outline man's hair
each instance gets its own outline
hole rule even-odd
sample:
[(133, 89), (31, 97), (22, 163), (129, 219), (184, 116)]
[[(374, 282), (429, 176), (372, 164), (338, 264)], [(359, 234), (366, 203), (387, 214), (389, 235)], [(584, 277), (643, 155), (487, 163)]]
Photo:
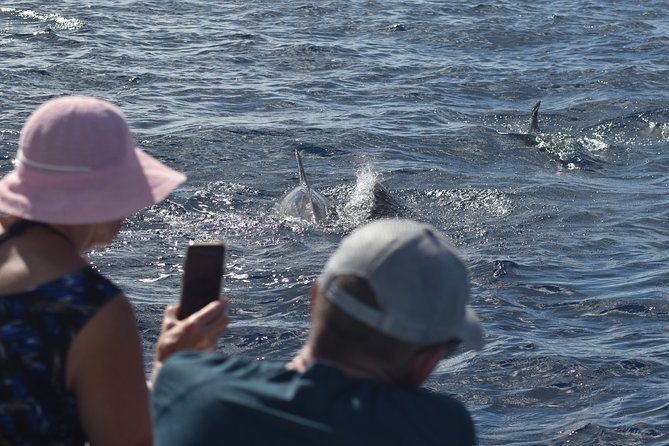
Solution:
[[(417, 353), (437, 345), (422, 346), (407, 342), (380, 332), (372, 328), (341, 310), (319, 291), (313, 302), (312, 314), (312, 326), (310, 340), (313, 355), (321, 359), (330, 360), (342, 365), (374, 370), (385, 375), (395, 383), (402, 383), (404, 374), (408, 366)], [(371, 307), (379, 309), (379, 305), (373, 291), (365, 280), (352, 275), (341, 275), (335, 279), (339, 286), (361, 302)]]

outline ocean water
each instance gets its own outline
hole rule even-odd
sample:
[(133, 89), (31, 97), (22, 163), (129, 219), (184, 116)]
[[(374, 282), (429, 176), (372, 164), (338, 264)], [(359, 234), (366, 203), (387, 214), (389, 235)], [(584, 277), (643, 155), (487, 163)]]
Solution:
[[(485, 3), (428, 1), (99, 1), (88, 4), (67, 0), (58, 2), (4, 1), (0, 8), (0, 175), (10, 170), (22, 124), (32, 109), (50, 97), (72, 93), (98, 96), (116, 103), (125, 111), (139, 146), (164, 162), (188, 174), (189, 181), (163, 203), (128, 219), (118, 239), (107, 249), (91, 253), (92, 261), (127, 292), (135, 307), (143, 339), (148, 371), (164, 305), (176, 301), (185, 246), (192, 240), (224, 239), (230, 246), (224, 292), (232, 298), (231, 326), (218, 349), (261, 359), (290, 359), (309, 331), (307, 290), (341, 237), (370, 218), (370, 195), (374, 182), (380, 180), (401, 205), (403, 215), (434, 224), (450, 236), (469, 262), (473, 289), (472, 304), (484, 323), (487, 344), (482, 352), (464, 352), (442, 362), (425, 386), (459, 398), (471, 411), (481, 445), (669, 445), (669, 97), (669, 12), (664, 1), (489, 1)], [(331, 203), (327, 220), (318, 226), (280, 217), (273, 212), (274, 203), (297, 183), (294, 150), (301, 150), (309, 181)], [(530, 140), (525, 135), (532, 105), (541, 99), (540, 132)]]

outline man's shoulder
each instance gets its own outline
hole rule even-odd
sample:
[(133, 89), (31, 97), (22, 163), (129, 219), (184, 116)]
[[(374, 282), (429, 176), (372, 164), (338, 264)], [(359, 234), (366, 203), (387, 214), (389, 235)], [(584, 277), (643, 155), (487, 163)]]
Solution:
[(182, 412), (182, 416), (191, 415), (217, 400), (226, 401), (232, 398), (241, 398), (246, 401), (251, 388), (263, 388), (263, 384), (283, 372), (283, 363), (272, 361), (259, 361), (220, 353), (178, 352), (166, 360), (158, 374), (151, 393), (151, 405), (154, 422), (165, 417), (170, 418), (175, 411)]
[(454, 397), (443, 393), (439, 393), (431, 390), (421, 389), (415, 393), (415, 398), (422, 401), (423, 406), (441, 416), (447, 415), (454, 424), (462, 423), (463, 425), (472, 424), (471, 416), (464, 404)]
[[(350, 378), (335, 368), (317, 364), (305, 373), (305, 383), (311, 383), (310, 388), (305, 388), (303, 415), (317, 418), (332, 427), (333, 431), (354, 437), (354, 433), (364, 440), (362, 444), (452, 444), (471, 445), (475, 443), (475, 434), (473, 421), (469, 412), (462, 403), (450, 395), (426, 389), (405, 389), (394, 387), (375, 381)], [(316, 399), (321, 402), (323, 407), (316, 409), (308, 405)]]
[(421, 421), (429, 422), (435, 419), (443, 420), (447, 417), (455, 422), (460, 422), (471, 423), (471, 418), (470, 414), (464, 405), (457, 399), (449, 395), (422, 388), (409, 390), (400, 389), (379, 385), (378, 388), (380, 393), (386, 393), (385, 397), (378, 400), (388, 402), (388, 411), (398, 411), (402, 417), (407, 416), (406, 409), (412, 413), (411, 417), (420, 424)]
[(412, 396), (416, 401), (420, 401), (426, 405), (439, 406), (443, 408), (450, 408), (456, 410), (462, 410), (466, 412), (464, 405), (460, 401), (446, 393), (442, 393), (426, 388), (421, 388), (415, 391), (409, 391), (405, 393), (412, 395)]
[(254, 375), (273, 373), (284, 369), (283, 362), (273, 361), (260, 361), (232, 355), (232, 356), (220, 353), (178, 352), (171, 356), (164, 364), (158, 376), (157, 385), (162, 381), (175, 380), (181, 383), (186, 383), (220, 377), (225, 374), (229, 377), (247, 378)]
[(400, 426), (398, 435), (409, 434), (413, 439), (412, 444), (454, 444), (471, 445), (475, 444), (475, 427), (470, 413), (464, 405), (457, 399), (448, 395), (424, 389), (420, 390), (399, 392), (393, 397), (396, 402), (391, 410), (394, 415), (388, 417), (388, 421), (396, 419)]
[(252, 361), (244, 358), (232, 355), (227, 355), (219, 352), (213, 353), (206, 353), (195, 351), (180, 351), (171, 355), (164, 363), (163, 369), (171, 370), (184, 368), (199, 369), (208, 369), (214, 367), (231, 367), (250, 364)]

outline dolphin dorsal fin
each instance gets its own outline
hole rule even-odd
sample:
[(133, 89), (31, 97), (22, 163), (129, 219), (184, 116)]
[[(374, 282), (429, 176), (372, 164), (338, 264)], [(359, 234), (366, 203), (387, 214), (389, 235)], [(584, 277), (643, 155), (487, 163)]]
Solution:
[(528, 133), (536, 133), (540, 131), (538, 124), (538, 114), (541, 103), (541, 101), (537, 101), (539, 102), (536, 102), (532, 109), (531, 115), (528, 128)]
[(298, 167), (298, 169), (299, 181), (301, 185), (305, 185), (309, 189), (309, 185), (307, 181), (302, 162), (301, 157), (298, 151), (299, 150), (295, 150), (295, 155)]
[(307, 198), (311, 212), (313, 222), (316, 223), (316, 219), (315, 208), (312, 197), (310, 187), (307, 181), (302, 162), (301, 157), (298, 150), (295, 150), (295, 154), (298, 167), (299, 180), (301, 185), (305, 188)]

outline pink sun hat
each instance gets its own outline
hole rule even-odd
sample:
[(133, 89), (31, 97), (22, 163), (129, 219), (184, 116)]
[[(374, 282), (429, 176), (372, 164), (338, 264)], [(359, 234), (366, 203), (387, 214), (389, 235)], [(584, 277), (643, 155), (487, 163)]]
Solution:
[(186, 179), (185, 175), (168, 167), (136, 147), (121, 109), (110, 103), (96, 98), (81, 96), (66, 96), (50, 100), (38, 107), (27, 120), (22, 130), (14, 170), (0, 179), (0, 213), (51, 224), (83, 224), (107, 222), (122, 219), (163, 200)]

